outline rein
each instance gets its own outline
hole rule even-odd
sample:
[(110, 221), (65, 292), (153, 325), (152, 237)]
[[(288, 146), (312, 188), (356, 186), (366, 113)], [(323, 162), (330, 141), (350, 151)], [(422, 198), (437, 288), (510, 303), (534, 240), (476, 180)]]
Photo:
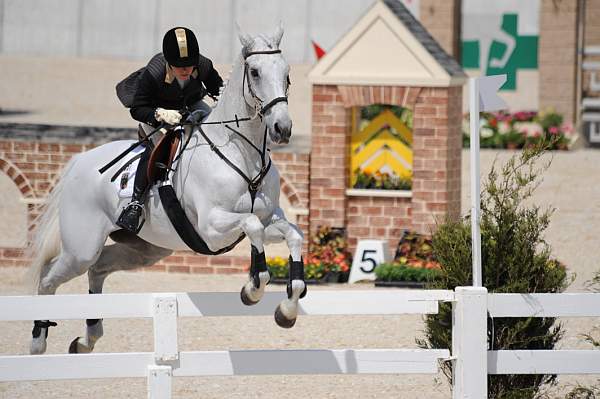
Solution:
[(270, 169), (272, 163), (269, 156), (268, 163), (265, 160), (267, 151), (266, 149), (267, 129), (265, 126), (265, 130), (263, 144), (263, 150), (261, 151), (243, 135), (234, 129), (227, 125), (224, 125), (229, 129), (247, 141), (261, 156), (261, 162), (262, 166), (258, 174), (254, 178), (250, 178), (223, 154), (219, 149), (207, 136), (200, 126), (198, 130), (209, 145), (212, 151), (216, 153), (219, 157), (247, 182), (249, 191), (251, 198), (251, 214), (254, 210), (254, 205), (257, 193), (258, 193), (260, 185)]

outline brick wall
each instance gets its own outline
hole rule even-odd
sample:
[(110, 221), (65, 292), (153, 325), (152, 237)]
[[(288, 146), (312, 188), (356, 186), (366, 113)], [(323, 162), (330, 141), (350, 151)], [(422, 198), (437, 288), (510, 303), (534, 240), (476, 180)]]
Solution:
[[(38, 216), (44, 200), (57, 180), (61, 169), (73, 155), (90, 149), (102, 143), (116, 139), (132, 137), (133, 132), (126, 129), (119, 131), (113, 129), (99, 130), (85, 131), (81, 134), (73, 134), (73, 129), (66, 127), (55, 127), (46, 129), (42, 127), (10, 125), (0, 129), (0, 170), (12, 180), (21, 192), (22, 198), (28, 205), (28, 228), (31, 229), (34, 219)], [(273, 160), (280, 170), (281, 178), (282, 192), (294, 208), (308, 209), (309, 185), (309, 154), (278, 151), (270, 153)], [(149, 270), (163, 270), (175, 272), (200, 273), (230, 273), (243, 271), (249, 262), (249, 256), (232, 256), (224, 255), (213, 257), (196, 255), (189, 250), (175, 253), (153, 266)], [(21, 248), (0, 248), (0, 266), (28, 265)], [(308, 229), (308, 215), (299, 215), (297, 224), (307, 235)]]
[[(600, 47), (600, 1), (586, 1), (585, 4), (584, 47)], [(597, 82), (600, 78), (600, 71), (598, 70), (587, 69), (583, 71), (583, 80), (582, 85), (584, 98), (589, 97), (600, 97), (600, 91), (596, 90), (592, 90), (592, 84), (595, 74), (595, 81)], [(583, 62), (586, 63), (600, 62), (600, 55), (594, 55), (588, 54), (583, 57)]]
[(416, 102), (413, 119), (413, 170), (412, 225), (414, 230), (424, 233), (430, 233), (436, 222), (447, 215), (452, 218), (460, 216), (460, 189), (462, 136), (461, 132), (462, 98), (462, 88), (456, 87), (449, 88), (423, 88)]
[(576, 53), (577, 39), (577, 0), (564, 1), (542, 0), (540, 14), (539, 65), (540, 93), (540, 109), (552, 108), (564, 115), (566, 121), (574, 121), (576, 105), (576, 63), (577, 57)]
[[(310, 231), (314, 231), (319, 225), (328, 225), (332, 227), (346, 227), (352, 249), (359, 238), (376, 238), (388, 239), (392, 248), (396, 245), (403, 229), (412, 229), (424, 233), (430, 233), (436, 220), (445, 216), (456, 217), (460, 214), (460, 194), (462, 87), (436, 88), (375, 86), (349, 86), (315, 85), (313, 89), (313, 122), (310, 185)], [(381, 103), (402, 106), (413, 110), (413, 183), (412, 198), (347, 197), (346, 192), (349, 180), (349, 148), (351, 128), (351, 107), (367, 105)]]
[(310, 228), (312, 232), (318, 225), (327, 225), (335, 227), (344, 226), (346, 217), (345, 211), (347, 204), (345, 193), (348, 177), (347, 165), (349, 157), (348, 148), (349, 143), (348, 126), (350, 122), (350, 112), (344, 106), (342, 97), (336, 86), (319, 85), (313, 86), (312, 135), (312, 140), (310, 170)]
[(420, 16), (419, 21), (448, 54), (452, 55), (455, 59), (459, 60), (460, 39), (461, 7), (461, 0), (449, 0), (445, 1), (433, 0), (420, 0)]
[(388, 245), (390, 249), (395, 248), (402, 234), (403, 230), (412, 229), (412, 214), (411, 198), (394, 198), (362, 197), (354, 196), (349, 198), (347, 216), (347, 228), (348, 240), (353, 252), (359, 239), (384, 239), (388, 241)]

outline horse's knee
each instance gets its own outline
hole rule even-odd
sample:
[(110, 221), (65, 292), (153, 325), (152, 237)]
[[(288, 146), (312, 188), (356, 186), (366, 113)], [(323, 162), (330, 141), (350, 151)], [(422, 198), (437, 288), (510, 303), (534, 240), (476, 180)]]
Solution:
[(302, 249), (304, 238), (303, 233), (294, 225), (290, 224), (287, 232), (286, 233), (286, 240), (288, 247), (292, 253), (303, 250)]
[(244, 220), (241, 225), (242, 230), (248, 235), (251, 241), (258, 239), (264, 240), (264, 231), (265, 227), (260, 220), (256, 215), (252, 214), (245, 219)]

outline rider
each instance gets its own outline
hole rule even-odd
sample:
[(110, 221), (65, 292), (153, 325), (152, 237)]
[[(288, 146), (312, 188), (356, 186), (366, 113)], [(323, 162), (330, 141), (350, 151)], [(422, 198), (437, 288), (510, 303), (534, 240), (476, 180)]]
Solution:
[[(211, 60), (201, 55), (196, 37), (190, 29), (182, 27), (176, 27), (166, 32), (163, 39), (163, 52), (153, 57), (139, 79), (130, 113), (135, 120), (140, 121), (146, 133), (164, 124), (171, 126), (179, 124), (182, 117), (181, 110), (186, 109), (193, 112), (194, 120), (197, 121), (210, 113), (211, 109), (202, 99), (207, 94), (214, 98), (218, 96), (223, 80), (214, 68)], [(119, 217), (116, 224), (120, 227), (136, 233), (146, 197), (148, 181), (147, 176), (147, 165), (153, 145), (145, 144), (146, 148), (141, 158), (136, 172), (132, 200)]]

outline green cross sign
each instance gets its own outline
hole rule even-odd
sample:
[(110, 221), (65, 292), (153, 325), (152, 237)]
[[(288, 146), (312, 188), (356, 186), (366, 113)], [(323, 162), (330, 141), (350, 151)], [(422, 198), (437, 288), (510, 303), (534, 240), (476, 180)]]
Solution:
[[(518, 14), (506, 13), (502, 17), (501, 31), (509, 35), (503, 39), (499, 37), (494, 39), (489, 45), (489, 49), (481, 49), (479, 40), (466, 40), (462, 41), (462, 66), (466, 69), (484, 69), (484, 75), (490, 75), (507, 74), (508, 78), (507, 82), (503, 86), (502, 90), (516, 90), (516, 73), (518, 69), (538, 69), (538, 44), (539, 36), (522, 36), (518, 35), (517, 28)], [(480, 65), (480, 52), (486, 50), (488, 54), (485, 67)]]

